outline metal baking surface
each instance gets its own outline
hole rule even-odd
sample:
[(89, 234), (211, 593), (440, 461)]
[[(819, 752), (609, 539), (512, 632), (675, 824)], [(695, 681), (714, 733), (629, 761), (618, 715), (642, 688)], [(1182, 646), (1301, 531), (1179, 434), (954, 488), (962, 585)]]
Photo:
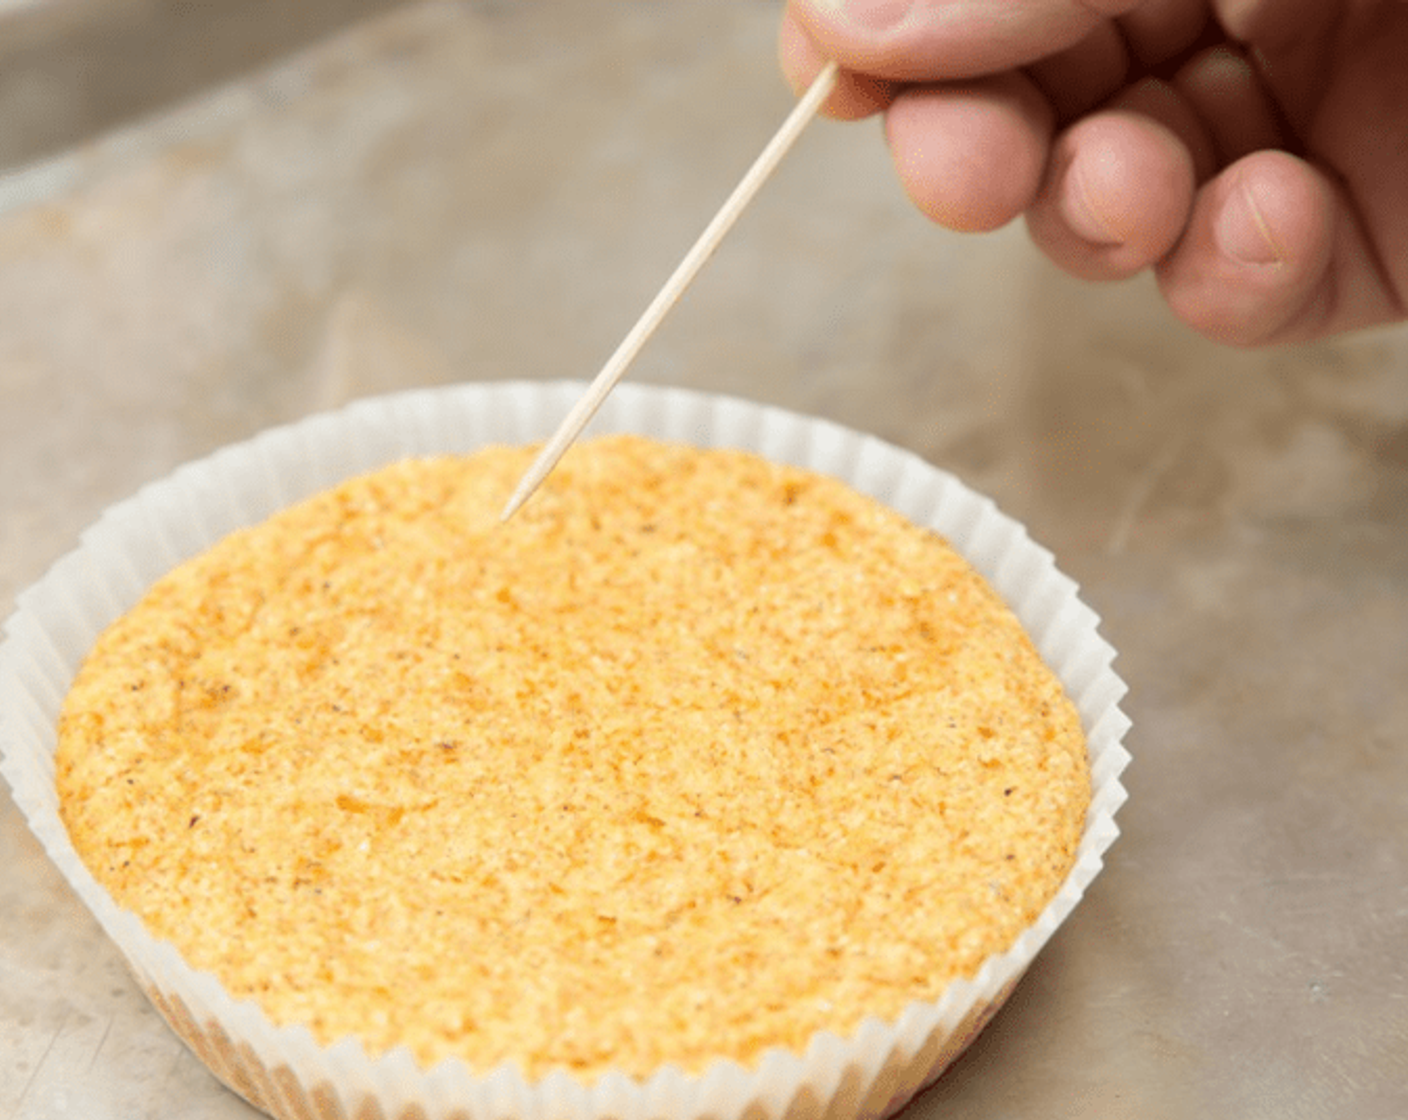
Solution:
[[(877, 126), (816, 124), (632, 370), (633, 378), (742, 394), (874, 432), (954, 471), (1033, 529), (1101, 613), (1130, 689), (1130, 802), (1107, 870), (973, 1048), (906, 1116), (1398, 1119), (1408, 1113), (1408, 335), (1401, 328), (1305, 348), (1240, 353), (1200, 341), (1171, 321), (1148, 280), (1091, 288), (1055, 275), (1014, 228), (966, 238), (928, 228), (896, 186)], [(82, 24), (29, 41), (0, 37), (0, 423), (0, 611), (106, 507), (182, 462), (268, 426), (374, 392), (467, 379), (590, 377), (791, 103), (773, 66), (776, 5), (758, 0), (383, 5), (277, 32), (268, 5), (166, 5), (150, 0), (86, 38)], [(0, 793), (0, 1119), (253, 1116), (170, 1035)], [(53, 117), (43, 137), (18, 125)]]

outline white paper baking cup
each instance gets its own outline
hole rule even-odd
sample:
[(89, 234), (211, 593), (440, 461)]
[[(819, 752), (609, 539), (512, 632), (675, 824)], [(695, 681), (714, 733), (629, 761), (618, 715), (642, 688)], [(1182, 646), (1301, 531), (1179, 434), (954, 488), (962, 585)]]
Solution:
[(1081, 714), (1093, 770), (1093, 796), (1074, 868), (1043, 914), (1006, 952), (989, 958), (975, 976), (952, 983), (936, 1002), (913, 1002), (895, 1021), (867, 1020), (848, 1038), (821, 1031), (802, 1053), (772, 1049), (751, 1069), (724, 1060), (695, 1075), (667, 1065), (643, 1081), (612, 1072), (589, 1083), (560, 1072), (529, 1081), (511, 1064), (478, 1076), (456, 1059), (422, 1070), (404, 1048), (371, 1059), (354, 1038), (324, 1048), (302, 1027), (277, 1027), (251, 1002), (235, 1002), (212, 975), (190, 969), (170, 944), (156, 940), (95, 881), (76, 855), (58, 815), (53, 766), (58, 711), (82, 659), (105, 626), (136, 602), (154, 579), (234, 530), (349, 476), (408, 456), (467, 451), (486, 444), (535, 442), (548, 436), (585, 386), (562, 382), (476, 384), (376, 398), (277, 429), (188, 465), (110, 509), (38, 583), (20, 596), (0, 650), (0, 767), (21, 810), (53, 861), (124, 954), (142, 986), (174, 1029), (228, 1086), (279, 1120), (704, 1120), (883, 1117), (895, 1111), (940, 1074), (996, 1011), (1037, 953), (1082, 897), (1118, 832), (1113, 817), (1126, 796), (1119, 779), (1129, 757), (1121, 742), (1129, 724), (1117, 705), (1127, 688), (1112, 669), (1114, 650), (1097, 634), (1098, 619), (1023, 527), (952, 476), (891, 445), (833, 424), (730, 398), (638, 385), (619, 386), (593, 424), (593, 431), (627, 431), (704, 446), (733, 446), (839, 478), (949, 539), (1010, 604)]

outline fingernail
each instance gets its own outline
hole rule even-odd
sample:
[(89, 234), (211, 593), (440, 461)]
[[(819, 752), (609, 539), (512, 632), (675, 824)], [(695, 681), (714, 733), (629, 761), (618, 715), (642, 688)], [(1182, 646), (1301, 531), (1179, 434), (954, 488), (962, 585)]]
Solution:
[(1073, 232), (1092, 245), (1107, 246), (1120, 244), (1123, 240), (1115, 230), (1105, 214), (1093, 204), (1086, 179), (1078, 162), (1066, 169), (1064, 189), (1060, 193), (1059, 208), (1061, 216)]
[(839, 6), (847, 19), (856, 24), (872, 30), (884, 30), (894, 26), (902, 21), (912, 7), (913, 0), (840, 0)]
[(1215, 221), (1214, 234), (1218, 246), (1227, 257), (1239, 263), (1257, 265), (1280, 264), (1284, 258), (1252, 192), (1244, 185), (1238, 184), (1225, 201)]

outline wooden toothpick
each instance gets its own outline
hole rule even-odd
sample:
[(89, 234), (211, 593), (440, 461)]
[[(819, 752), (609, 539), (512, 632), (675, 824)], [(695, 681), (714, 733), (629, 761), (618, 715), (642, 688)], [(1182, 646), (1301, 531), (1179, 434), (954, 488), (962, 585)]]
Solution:
[(528, 468), (501, 513), (501, 521), (507, 521), (535, 491), (586, 426), (620, 378), (776, 167), (834, 88), (839, 70), (833, 61), (821, 71), (679, 265)]

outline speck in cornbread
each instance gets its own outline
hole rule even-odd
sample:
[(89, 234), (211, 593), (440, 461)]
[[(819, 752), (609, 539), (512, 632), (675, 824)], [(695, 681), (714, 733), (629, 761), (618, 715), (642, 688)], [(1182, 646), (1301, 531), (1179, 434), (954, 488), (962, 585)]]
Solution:
[(1007, 947), (1044, 907), (1071, 867), (1089, 800), (1089, 770), (1078, 716), (1008, 608), (942, 539), (834, 480), (730, 450), (703, 450), (617, 435), (575, 446), (536, 497), (506, 526), (497, 514), (533, 449), (493, 447), (467, 456), (407, 461), (347, 482), (230, 537), (168, 575), (100, 638), (74, 684), (62, 714), (56, 772), (64, 819), (80, 856), (116, 899), (239, 998), (256, 998), (275, 1022), (306, 1023), (321, 1042), (357, 1034), (372, 1053), (404, 1043), (424, 1065), (456, 1055), (480, 1072), (513, 1060), (531, 1077), (558, 1066), (588, 1077), (613, 1069), (644, 1077), (668, 1061), (695, 1071), (722, 1057), (749, 1063), (770, 1046), (803, 1047), (816, 1030), (850, 1033), (865, 1016), (892, 1017)]

